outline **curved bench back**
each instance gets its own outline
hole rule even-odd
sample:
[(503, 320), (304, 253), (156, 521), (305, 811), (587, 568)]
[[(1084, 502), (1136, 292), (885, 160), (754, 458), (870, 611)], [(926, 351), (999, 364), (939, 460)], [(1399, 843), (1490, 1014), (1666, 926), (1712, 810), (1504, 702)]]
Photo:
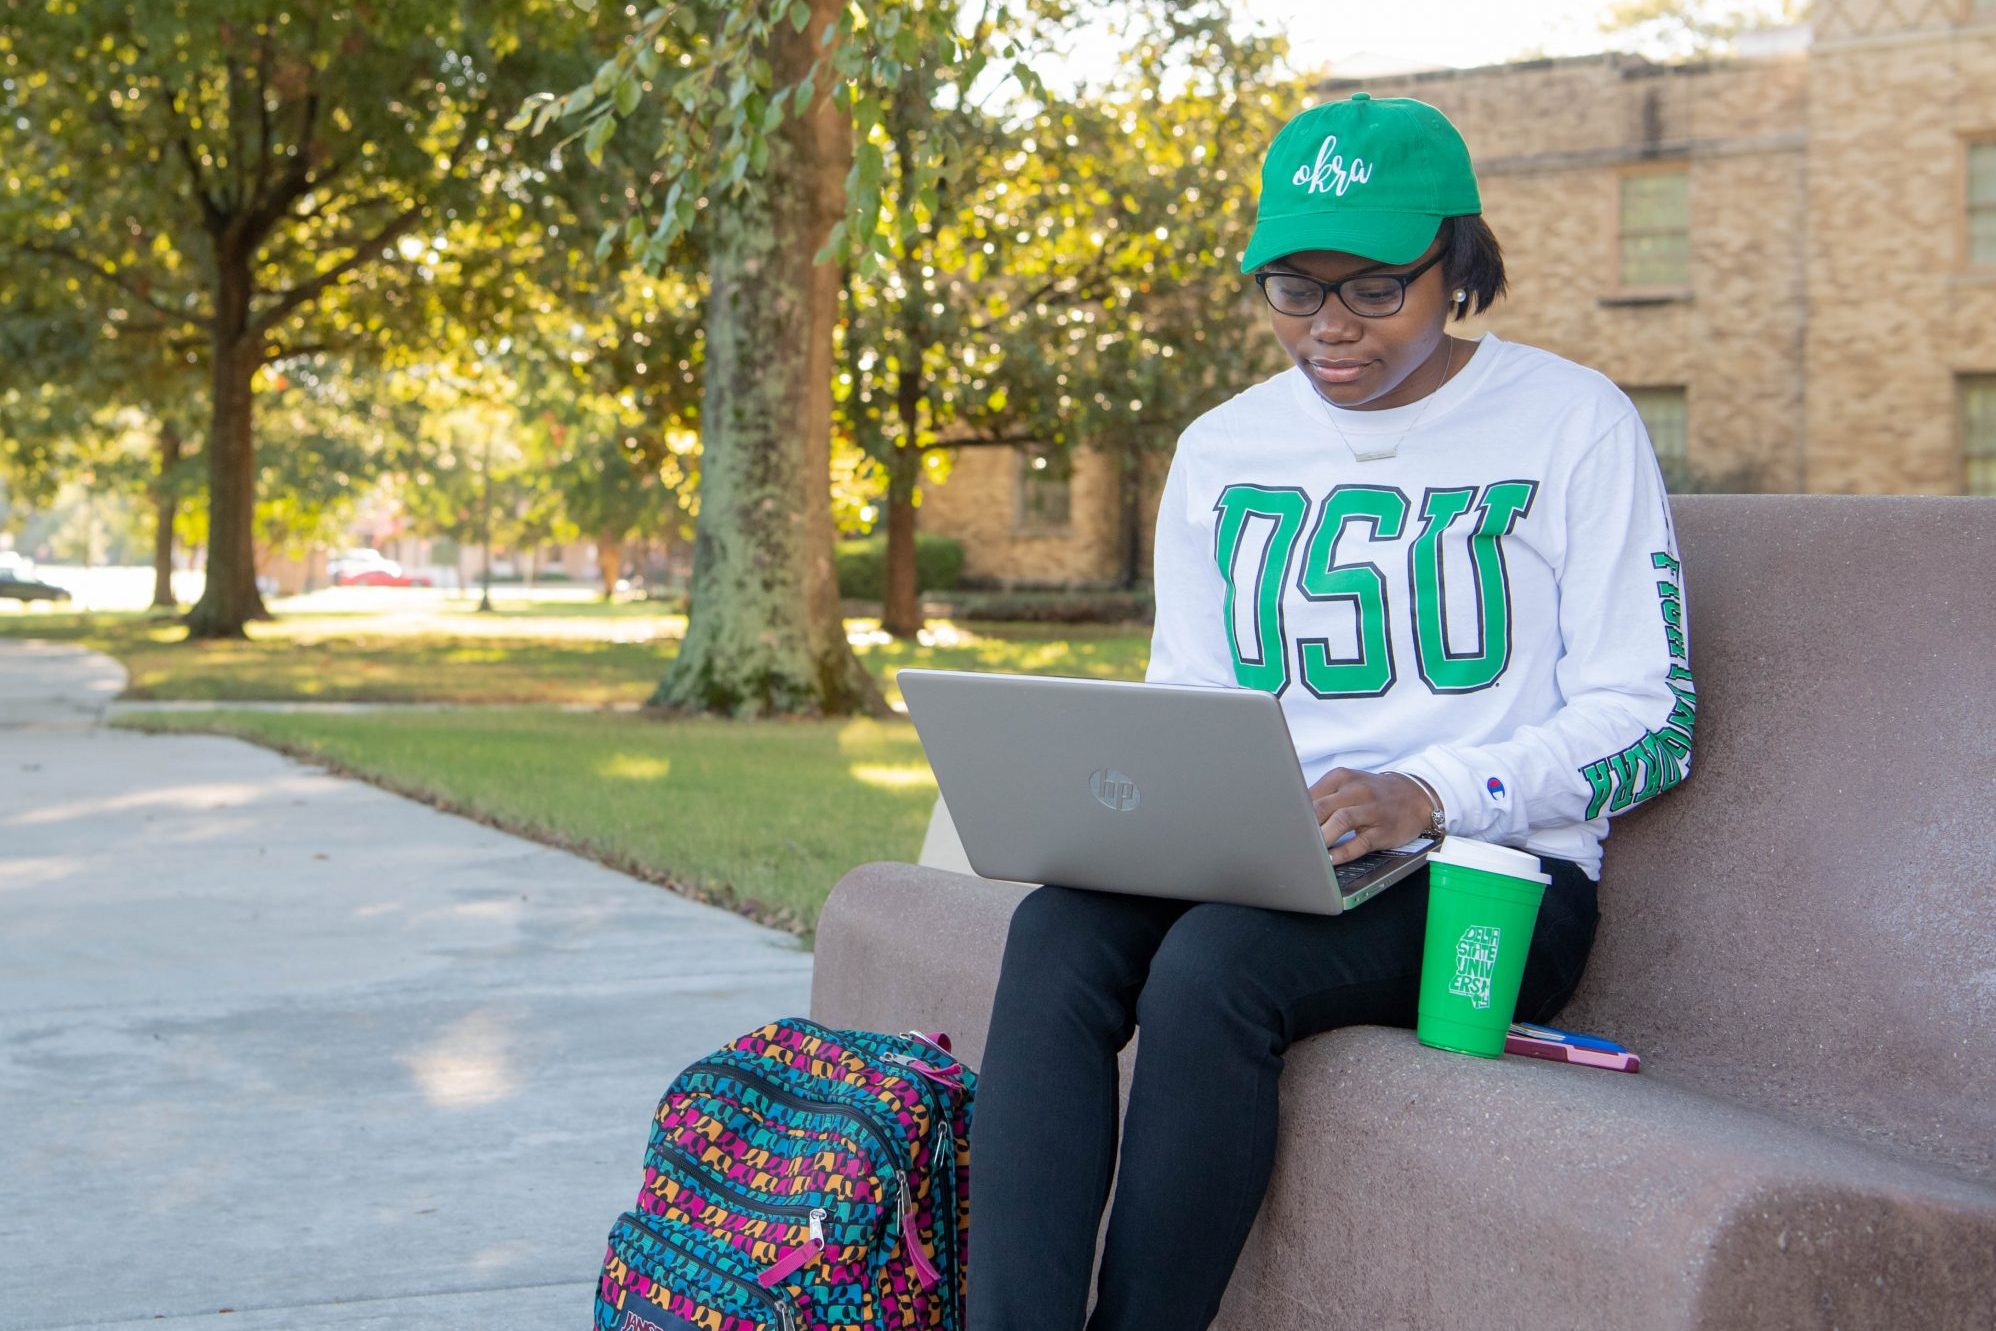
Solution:
[(1985, 1177), (1996, 1176), (1996, 499), (1710, 496), (1675, 500), (1699, 702), (1692, 778), (1680, 789), (1614, 823), (1605, 853), (1602, 926), (1586, 979), (1562, 1023), (1615, 1036), (1639, 1050), (1658, 1074), (1809, 1123), (1907, 1149)]

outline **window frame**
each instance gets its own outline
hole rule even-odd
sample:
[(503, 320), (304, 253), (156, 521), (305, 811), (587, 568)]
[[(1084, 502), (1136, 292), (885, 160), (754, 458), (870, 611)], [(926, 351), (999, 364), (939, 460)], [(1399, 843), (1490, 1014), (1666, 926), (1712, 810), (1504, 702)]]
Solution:
[[(1996, 242), (1987, 255), (1978, 258), (1974, 249), (1974, 226), (1975, 201), (1972, 196), (1972, 169), (1977, 148), (1990, 152), (1992, 172), (1996, 172), (1996, 130), (1966, 133), (1961, 136), (1960, 162), (1957, 174), (1958, 190), (1957, 222), (1959, 233), (1958, 255), (1961, 268), (1969, 272), (1996, 272)], [(1996, 199), (1986, 206), (1992, 217), (1996, 219)]]
[[(1961, 463), (1959, 492), (1964, 495), (1996, 496), (1996, 371), (1962, 371), (1955, 375), (1955, 429), (1957, 448)], [(1989, 393), (1988, 416), (1988, 432), (1985, 448), (1973, 452), (1969, 421), (1969, 399), (1978, 388)], [(1972, 482), (1977, 469), (1973, 463), (1981, 460), (1987, 480), (1983, 489), (1974, 488)]]
[[(1694, 487), (1695, 476), (1690, 463), (1690, 385), (1681, 383), (1675, 384), (1648, 383), (1623, 386), (1623, 391), (1636, 407), (1652, 451), (1656, 458), (1667, 490), (1674, 495), (1690, 492)], [(1657, 433), (1652, 429), (1650, 417), (1642, 411), (1641, 394), (1675, 394), (1679, 412), (1679, 424), (1674, 455), (1667, 455), (1657, 447)]]
[[(1612, 238), (1612, 290), (1619, 296), (1687, 299), (1692, 293), (1692, 253), (1691, 164), (1688, 159), (1679, 158), (1666, 161), (1650, 162), (1621, 167), (1614, 172), (1609, 233)], [(1684, 270), (1681, 282), (1642, 283), (1629, 280), (1625, 258), (1625, 193), (1630, 182), (1646, 177), (1680, 175), (1684, 182), (1685, 202), (1682, 234), (1684, 238)], [(1676, 234), (1668, 231), (1658, 231), (1651, 234), (1663, 235)]]
[[(1074, 472), (1071, 455), (1065, 467), (1061, 466), (1060, 450), (1046, 445), (1022, 445), (1015, 449), (1012, 531), (1014, 535), (1026, 537), (1064, 537), (1073, 534), (1073, 492)], [(1044, 484), (1049, 480), (1058, 480), (1064, 491), (1063, 513), (1056, 522), (1033, 513), (1028, 497), (1034, 484)], [(1036, 456), (1048, 459), (1048, 468), (1036, 469), (1031, 464)], [(1036, 482), (1034, 473), (1040, 469), (1052, 474)]]

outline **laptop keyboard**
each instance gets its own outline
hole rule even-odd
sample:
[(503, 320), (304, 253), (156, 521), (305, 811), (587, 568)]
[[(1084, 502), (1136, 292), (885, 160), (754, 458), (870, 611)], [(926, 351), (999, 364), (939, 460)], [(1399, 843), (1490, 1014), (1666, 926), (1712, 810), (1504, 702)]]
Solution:
[(1334, 866), (1335, 877), (1340, 887), (1350, 887), (1381, 866), (1402, 860), (1405, 856), (1389, 851), (1374, 851), (1346, 863)]

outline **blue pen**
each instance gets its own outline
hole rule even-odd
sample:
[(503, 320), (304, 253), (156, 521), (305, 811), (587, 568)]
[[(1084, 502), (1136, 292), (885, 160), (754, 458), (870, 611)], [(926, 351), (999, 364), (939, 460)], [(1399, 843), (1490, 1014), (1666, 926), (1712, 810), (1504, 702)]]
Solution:
[(1629, 1052), (1625, 1047), (1603, 1038), (1528, 1023), (1514, 1022), (1510, 1030), (1517, 1034), (1607, 1054), (1625, 1054)]

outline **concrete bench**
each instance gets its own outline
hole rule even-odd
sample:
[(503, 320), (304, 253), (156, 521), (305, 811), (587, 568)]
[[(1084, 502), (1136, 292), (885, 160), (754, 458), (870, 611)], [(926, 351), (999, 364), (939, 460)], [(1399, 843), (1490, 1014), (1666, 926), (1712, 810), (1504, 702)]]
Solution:
[[(1424, 1049), (1405, 1031), (1358, 1027), (1298, 1043), (1288, 1058), (1277, 1174), (1217, 1325), (1230, 1331), (1336, 1328), (1996, 1328), (1996, 642), (1996, 500), (1777, 496), (1676, 500), (1701, 704), (1693, 780), (1616, 823), (1607, 847), (1601, 929), (1585, 981), (1562, 1023), (1614, 1035), (1645, 1055), (1637, 1076), (1515, 1058), (1492, 1063)], [(979, 1058), (1009, 913), (1024, 890), (931, 868), (875, 863), (840, 882), (819, 921), (812, 1012), (835, 1025), (949, 1030), (972, 1063)]]

